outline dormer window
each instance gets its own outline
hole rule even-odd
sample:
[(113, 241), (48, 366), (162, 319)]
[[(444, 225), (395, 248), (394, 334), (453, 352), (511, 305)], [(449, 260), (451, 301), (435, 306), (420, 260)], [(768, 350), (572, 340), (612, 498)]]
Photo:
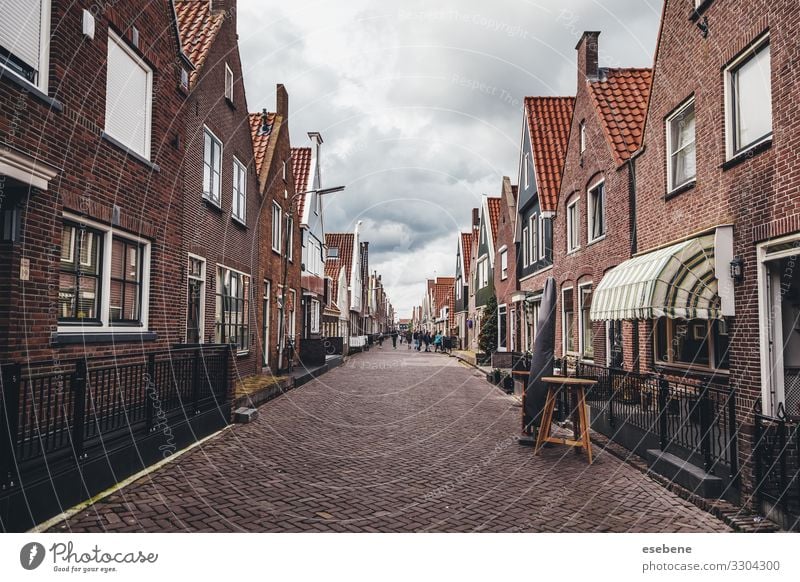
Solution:
[(338, 258), (339, 256), (339, 251), (338, 247), (329, 247), (327, 253), (327, 258)]

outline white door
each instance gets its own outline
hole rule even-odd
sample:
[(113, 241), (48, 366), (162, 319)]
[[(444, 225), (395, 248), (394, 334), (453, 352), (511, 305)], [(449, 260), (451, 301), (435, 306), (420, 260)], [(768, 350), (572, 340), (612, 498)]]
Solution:
[(262, 334), (263, 332), (262, 344), (263, 348), (262, 353), (262, 362), (264, 366), (269, 366), (270, 332), (270, 323), (271, 303), (270, 299), (271, 293), (271, 286), (270, 281), (265, 281), (264, 286), (263, 303), (262, 307), (263, 311), (263, 327)]

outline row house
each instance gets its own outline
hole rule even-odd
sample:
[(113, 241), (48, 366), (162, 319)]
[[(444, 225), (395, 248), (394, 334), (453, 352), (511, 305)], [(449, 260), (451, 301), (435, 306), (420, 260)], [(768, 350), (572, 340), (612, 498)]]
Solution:
[(182, 112), (185, 120), (185, 152), (183, 160), (183, 196), (184, 206), (183, 239), (186, 246), (185, 269), (187, 276), (185, 341), (189, 344), (215, 343), (235, 345), (237, 375), (246, 376), (260, 372), (263, 363), (256, 339), (256, 308), (252, 301), (259, 265), (259, 210), (261, 205), (236, 30), (236, 1), (197, 2), (177, 0), (174, 4), (182, 45), (192, 65)]
[(341, 337), (347, 346), (349, 341), (351, 327), (350, 304), (350, 283), (352, 275), (352, 261), (354, 233), (325, 233), (325, 243), (326, 251), (325, 272), (328, 291), (325, 310), (323, 317), (326, 337)]
[(478, 343), (484, 311), (487, 304), (494, 295), (494, 274), (496, 249), (499, 248), (497, 236), (501, 204), (501, 198), (484, 196), (480, 209), (473, 209), (473, 228), (472, 247), (470, 254), (469, 315), (467, 323), (468, 331), (468, 341), (467, 348), (473, 351), (478, 351)]
[(451, 333), (458, 338), (458, 347), (466, 347), (468, 343), (468, 322), (469, 304), (470, 262), (472, 246), (472, 232), (459, 232), (457, 238), (456, 261), (454, 283), (454, 329)]
[(455, 279), (452, 277), (437, 277), (433, 286), (432, 293), (432, 308), (433, 328), (432, 333), (436, 333), (451, 337), (454, 324), (455, 315), (454, 310), (454, 289)]
[(510, 178), (504, 177), (502, 183), (498, 221), (497, 225), (494, 263), (497, 267), (493, 271), (493, 284), (497, 305), (497, 352), (515, 352), (518, 346), (517, 333), (519, 326), (518, 283), (517, 263), (518, 245), (514, 236), (517, 220), (517, 207), (518, 187), (511, 184)]
[(97, 356), (163, 349), (186, 340), (186, 248), (182, 239), (188, 210), (184, 198), (182, 158), (187, 134), (183, 114), (192, 62), (182, 50), (171, 3), (118, 2), (92, 13), (90, 1), (16, 0), (6, 3), (0, 26), (0, 176), (0, 347), (3, 361), (58, 361), (90, 351)]

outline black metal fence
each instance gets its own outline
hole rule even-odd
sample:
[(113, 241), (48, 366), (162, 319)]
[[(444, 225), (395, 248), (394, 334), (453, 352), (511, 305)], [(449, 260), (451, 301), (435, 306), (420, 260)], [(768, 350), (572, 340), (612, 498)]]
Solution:
[(787, 419), (781, 409), (777, 418), (762, 415), (759, 401), (754, 415), (755, 433), (754, 431), (755, 494), (762, 508), (767, 503), (781, 514), (779, 519), (787, 529), (800, 529), (800, 421)]
[(57, 470), (59, 463), (73, 465), (91, 454), (102, 454), (118, 439), (136, 440), (227, 403), (229, 346), (206, 346), (163, 351), (117, 361), (106, 359), (81, 359), (63, 363), (54, 370), (54, 363), (32, 364), (5, 364), (0, 367), (2, 378), (2, 401), (0, 405), (0, 492), (14, 486), (21, 478), (33, 476), (45, 470), (49, 473)]
[(625, 428), (636, 428), (636, 437), (625, 443), (639, 455), (652, 444), (664, 451), (671, 452), (703, 468), (708, 472), (735, 483), (738, 472), (737, 429), (734, 396), (729, 388), (705, 383), (695, 385), (671, 380), (659, 375), (646, 375), (574, 361), (562, 360), (556, 363), (566, 374), (595, 379), (597, 383), (587, 394), (587, 401), (602, 410), (604, 424), (610, 428), (610, 437), (615, 437)]

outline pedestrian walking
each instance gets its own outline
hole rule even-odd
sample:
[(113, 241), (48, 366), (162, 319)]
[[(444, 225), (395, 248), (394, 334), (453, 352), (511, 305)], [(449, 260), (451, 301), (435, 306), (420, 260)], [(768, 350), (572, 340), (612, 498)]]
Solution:
[(425, 352), (430, 352), (430, 351), (429, 347), (432, 340), (432, 338), (430, 332), (426, 331), (423, 337), (423, 341), (425, 345)]
[(393, 349), (397, 350), (397, 345), (398, 335), (396, 331), (394, 332), (393, 332), (391, 336), (392, 338)]
[(440, 332), (437, 332), (435, 336), (433, 341), (434, 347), (434, 352), (439, 352), (442, 346), (442, 336)]
[(406, 335), (406, 339), (407, 347), (410, 350), (412, 346), (412, 339), (413, 335), (411, 331), (407, 331), (405, 335)]
[(379, 348), (383, 349), (382, 348), (382, 344), (384, 339), (383, 333), (380, 333), (378, 336), (378, 340)]

